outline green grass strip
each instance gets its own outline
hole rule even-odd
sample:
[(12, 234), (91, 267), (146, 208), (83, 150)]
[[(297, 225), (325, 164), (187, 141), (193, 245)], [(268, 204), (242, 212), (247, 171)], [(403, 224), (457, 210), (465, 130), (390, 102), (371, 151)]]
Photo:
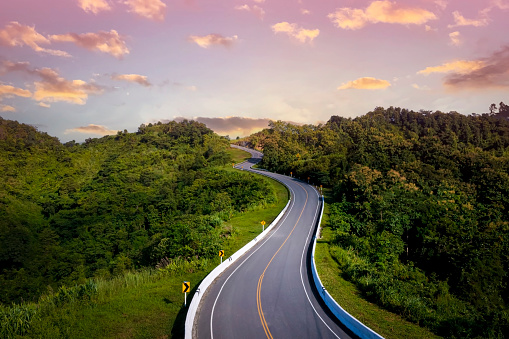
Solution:
[[(34, 321), (29, 336), (39, 338), (183, 338), (185, 319), (187, 309), (183, 306), (184, 295), (181, 291), (183, 281), (190, 281), (192, 293), (187, 296), (188, 305), (192, 295), (203, 278), (220, 263), (220, 258), (203, 260), (196, 264), (181, 263), (181, 270), (173, 275), (156, 274), (156, 270), (148, 269), (136, 273), (130, 272), (107, 281), (97, 280), (98, 291), (91, 301), (71, 303), (60, 306), (46, 306), (39, 319)], [(226, 223), (225, 227), (232, 227), (235, 235), (226, 242), (224, 260), (258, 235), (262, 230), (261, 220), (265, 220), (268, 226), (274, 220), (286, 204), (289, 198), (287, 188), (273, 180), (262, 178), (270, 181), (277, 193), (278, 202), (265, 208), (245, 212), (234, 217)], [(237, 162), (247, 155), (238, 153)]]
[(328, 204), (326, 203), (324, 209), (324, 213), (322, 221), (322, 226), (321, 239), (318, 238), (315, 255), (315, 260), (318, 273), (323, 285), (340, 306), (353, 316), (379, 334), (388, 339), (425, 338), (440, 338), (428, 330), (405, 320), (400, 316), (385, 310), (377, 305), (370, 302), (364, 299), (357, 287), (352, 283), (342, 278), (342, 272), (340, 267), (331, 254), (334, 248), (330, 243), (332, 236), (332, 232), (330, 228), (326, 226), (328, 219)]

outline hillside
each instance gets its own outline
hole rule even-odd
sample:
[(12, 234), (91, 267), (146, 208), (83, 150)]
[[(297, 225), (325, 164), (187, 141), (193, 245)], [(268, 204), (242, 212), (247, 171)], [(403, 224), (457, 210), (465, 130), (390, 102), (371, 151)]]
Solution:
[(272, 122), (270, 128), (249, 137), (244, 142), (263, 149), (264, 155), (262, 166), (270, 170), (293, 175), (316, 184), (330, 187), (332, 197), (328, 226), (332, 233), (330, 253), (341, 269), (342, 276), (356, 285), (367, 299), (443, 336), (450, 337), (503, 337), (509, 330), (508, 302), (509, 242), (509, 121), (501, 114), (489, 114), (465, 116), (457, 113), (418, 112), (392, 107), (386, 109), (379, 107), (362, 117), (349, 119), (333, 116), (326, 124), (297, 126), (279, 121)]
[(239, 171), (230, 171), (225, 164), (231, 164), (228, 140), (218, 136), (204, 125), (193, 121), (162, 123), (140, 127), (137, 133), (120, 132), (114, 136), (107, 136), (100, 139), (88, 139), (82, 145), (72, 142), (62, 145), (58, 140), (27, 125), (0, 118), (0, 256), (0, 303), (9, 304), (13, 302), (37, 300), (41, 294), (56, 291), (59, 287), (86, 283), (91, 277), (107, 279), (129, 270), (155, 266), (163, 259), (199, 260), (214, 257), (234, 230), (224, 223), (239, 213), (269, 205), (277, 200), (276, 193), (269, 182)]

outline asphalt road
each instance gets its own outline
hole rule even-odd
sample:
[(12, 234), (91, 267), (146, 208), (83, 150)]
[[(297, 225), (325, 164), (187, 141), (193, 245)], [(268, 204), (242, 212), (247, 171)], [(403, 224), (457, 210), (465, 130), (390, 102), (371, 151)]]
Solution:
[[(315, 229), (320, 207), (319, 196), (314, 188), (300, 181), (281, 175), (263, 172), (267, 175), (278, 179), (288, 186), (292, 194), (291, 203), (286, 214), (275, 228), (256, 246), (225, 271), (210, 287), (200, 305), (194, 327), (193, 338), (230, 338), (234, 339), (263, 338), (346, 338), (353, 337), (325, 307), (312, 284), (310, 266), (310, 247)], [(253, 158), (235, 167), (252, 171), (250, 167), (261, 159), (261, 153), (246, 149), (252, 154)]]

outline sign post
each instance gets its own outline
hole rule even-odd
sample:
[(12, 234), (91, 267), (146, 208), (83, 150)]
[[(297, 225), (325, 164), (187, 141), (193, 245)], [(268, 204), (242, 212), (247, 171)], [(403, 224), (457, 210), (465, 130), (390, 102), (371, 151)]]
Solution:
[(310, 177), (308, 175), (307, 180), (308, 185), (309, 183)]
[(292, 177), (292, 172), (290, 172), (290, 177)]
[(191, 291), (190, 290), (190, 282), (186, 281), (184, 281), (182, 285), (182, 294), (183, 292), (185, 296), (184, 301), (184, 306), (186, 306), (187, 300), (187, 292)]
[(267, 223), (263, 220), (261, 221), (262, 227), (262, 233), (264, 230), (264, 225)]
[(222, 263), (222, 259), (224, 255), (224, 250), (220, 250), (219, 252), (219, 256), (221, 259), (221, 265)]

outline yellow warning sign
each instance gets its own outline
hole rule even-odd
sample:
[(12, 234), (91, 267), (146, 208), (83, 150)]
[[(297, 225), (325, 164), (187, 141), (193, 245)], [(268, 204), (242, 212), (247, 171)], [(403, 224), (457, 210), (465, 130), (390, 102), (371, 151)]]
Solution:
[(190, 282), (186, 281), (184, 281), (182, 285), (182, 293), (185, 293), (190, 292)]
[(261, 221), (261, 223), (263, 226), (267, 223), (265, 221)]
[(224, 256), (224, 250), (220, 250), (219, 252), (219, 256), (222, 257)]

